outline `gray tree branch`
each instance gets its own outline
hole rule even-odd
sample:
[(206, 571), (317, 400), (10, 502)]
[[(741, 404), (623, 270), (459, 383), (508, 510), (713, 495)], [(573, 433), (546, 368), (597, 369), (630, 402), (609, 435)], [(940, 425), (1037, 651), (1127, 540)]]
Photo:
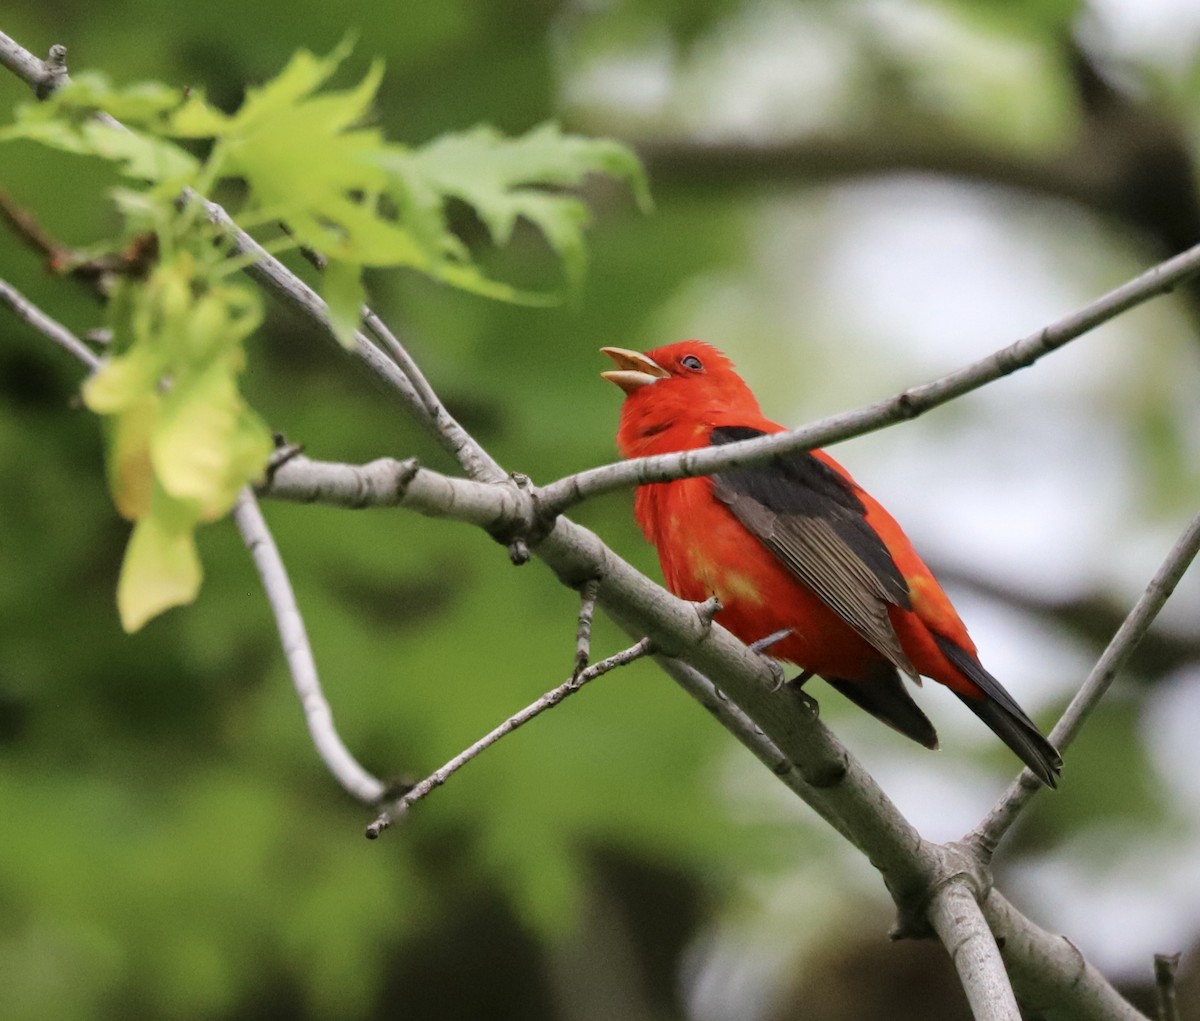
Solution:
[(90, 371), (94, 371), (100, 365), (100, 358), (69, 330), (35, 305), (7, 281), (0, 279), (0, 305), (6, 306), (25, 322), (85, 365)]
[[(1200, 550), (1200, 514), (1198, 514), (1181, 535), (1141, 596), (1133, 607), (1050, 734), (1051, 741), (1064, 753), (1132, 654)], [(964, 839), (974, 847), (984, 860), (988, 860), (1040, 786), (1029, 770), (1023, 770), (976, 829)]]
[(976, 1021), (1021, 1021), (1021, 1015), (995, 937), (981, 911), (978, 895), (965, 879), (957, 877), (938, 888), (931, 899), (929, 917), (957, 972)]
[(1154, 954), (1154, 970), (1158, 1011), (1158, 1021), (1181, 1021), (1176, 994), (1176, 974), (1181, 957), (1179, 953), (1173, 954)]
[(314, 656), (284, 563), (252, 491), (243, 487), (232, 512), (234, 522), (253, 560), (274, 615), (284, 654), (316, 751), (332, 775), (345, 790), (367, 804), (376, 804), (385, 793), (385, 785), (361, 766), (340, 738), (333, 721), (332, 710), (323, 693)]
[(1028, 1014), (1043, 1021), (1146, 1021), (1145, 1015), (1133, 1008), (1086, 959), (1082, 953), (1067, 937), (1045, 931), (1019, 911), (994, 888), (980, 906), (999, 946), (1018, 1000)]
[[(677, 599), (629, 566), (586, 530), (561, 518), (551, 533), (531, 547), (566, 583), (578, 585), (581, 578), (599, 577), (599, 601), (626, 631), (648, 635), (665, 655), (658, 657), (670, 674), (786, 784), (873, 862), (900, 908), (899, 936), (923, 932), (925, 913), (934, 892), (963, 871), (964, 854), (923, 841), (855, 759), (809, 712), (802, 700), (787, 687), (777, 690), (768, 664), (717, 625), (704, 626), (691, 604)], [(515, 487), (443, 479), (411, 462), (380, 461), (360, 468), (295, 459), (279, 469), (267, 494), (301, 502), (317, 500), (337, 506), (366, 506), (373, 492), (388, 506), (403, 506), (427, 515), (454, 518), (489, 529), (502, 528), (527, 512), (514, 506)], [(997, 937), (1004, 937), (1003, 956), (1019, 1000), (1050, 1004), (1052, 1021), (1145, 1021), (1065, 940), (1042, 931), (993, 891), (985, 902), (985, 916)], [(397, 481), (401, 473), (410, 477), (407, 486)], [(986, 881), (976, 880), (975, 888), (986, 889)]]
[(374, 840), (394, 821), (403, 816), (413, 804), (423, 799), (455, 773), (489, 747), (542, 713), (560, 704), (564, 699), (580, 690), (584, 685), (618, 667), (623, 666), (647, 655), (653, 650), (649, 639), (642, 639), (632, 646), (572, 675), (565, 681), (513, 715), (420, 782), (384, 809), (366, 829), (366, 837)]
[(828, 417), (796, 429), (759, 438), (676, 453), (629, 459), (572, 474), (536, 490), (540, 514), (556, 514), (593, 496), (644, 484), (697, 476), (766, 461), (778, 454), (821, 447), (916, 417), (1027, 366), (1105, 322), (1154, 297), (1171, 291), (1177, 284), (1200, 271), (1200, 244), (1155, 266), (1065, 318), (952, 373), (861, 408)]

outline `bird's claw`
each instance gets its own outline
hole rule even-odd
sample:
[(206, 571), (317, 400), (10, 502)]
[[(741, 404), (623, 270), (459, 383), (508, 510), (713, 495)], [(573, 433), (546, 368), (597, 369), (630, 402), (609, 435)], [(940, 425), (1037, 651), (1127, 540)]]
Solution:
[(778, 662), (770, 659), (766, 659), (767, 666), (773, 677), (774, 681), (770, 689), (772, 693), (780, 691), (787, 684), (787, 679), (783, 669)]

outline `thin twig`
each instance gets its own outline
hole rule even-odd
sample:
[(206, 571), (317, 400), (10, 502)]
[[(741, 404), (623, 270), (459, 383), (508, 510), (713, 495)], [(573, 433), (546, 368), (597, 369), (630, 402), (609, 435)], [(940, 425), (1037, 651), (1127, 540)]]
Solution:
[[(257, 567), (275, 616), (287, 662), (317, 751), (331, 772), (343, 787), (360, 800), (373, 804), (385, 793), (384, 785), (361, 767), (345, 747), (335, 729), (330, 708), (323, 695), (306, 632), (281, 558), (251, 491), (243, 488), (233, 510), (233, 517)], [(102, 361), (67, 329), (44, 313), (4, 281), (0, 279), (0, 302), (11, 308), (23, 319), (94, 371)]]
[[(355, 333), (355, 345), (351, 352), (378, 379), (401, 398), (402, 402), (417, 421), (455, 457), (471, 477), (484, 481), (496, 481), (505, 477), (505, 473), (494, 460), (439, 403), (440, 413), (432, 416), (416, 386), (397, 364), (394, 357), (384, 353), (363, 331)], [(236, 254), (251, 257), (245, 272), (265, 289), (321, 326), (328, 337), (333, 338), (326, 304), (318, 294), (238, 226), (220, 205), (189, 192), (189, 199), (202, 201), (208, 220), (223, 231)]]
[(94, 371), (99, 367), (101, 359), (67, 328), (45, 313), (5, 280), (0, 279), (0, 303), (8, 307), (21, 319), (87, 366), (89, 370)]
[(585, 582), (580, 591), (580, 607), (578, 617), (574, 666), (572, 677), (577, 678), (587, 666), (590, 660), (591, 627), (599, 591), (599, 580), (594, 578)]
[[(1175, 544), (1140, 598), (1131, 610), (1049, 736), (1052, 743), (1061, 751), (1065, 751), (1150, 627), (1157, 615), (1200, 550), (1200, 514), (1198, 514)], [(1007, 789), (985, 819), (965, 839), (985, 861), (990, 859), (1000, 841), (1041, 786), (1027, 768)]]
[(368, 839), (375, 839), (413, 804), (422, 799), (470, 761), (499, 740), (576, 692), (589, 682), (616, 668), (632, 662), (651, 653), (653, 647), (649, 638), (643, 638), (632, 646), (589, 667), (545, 694), (498, 726), (413, 787), (381, 813), (365, 832)]
[(761, 728), (702, 673), (681, 660), (658, 656), (655, 661), (686, 692), (706, 710), (786, 786), (808, 804), (819, 816), (852, 845), (863, 851), (860, 841), (852, 829), (844, 823), (822, 791), (806, 782), (797, 767), (763, 732)]
[(60, 243), (41, 227), (33, 213), (19, 205), (14, 199), (5, 192), (0, 189), (0, 216), (31, 249), (52, 265), (66, 264), (72, 254), (70, 249)]
[(1200, 244), (1159, 264), (1065, 318), (952, 373), (861, 408), (831, 416), (794, 430), (734, 443), (616, 462), (567, 476), (539, 489), (536, 495), (542, 513), (555, 515), (589, 497), (638, 485), (696, 476), (767, 461), (773, 456), (792, 451), (808, 450), (857, 436), (916, 417), (951, 400), (1035, 363), (1038, 359), (1135, 306), (1170, 290), (1184, 279), (1200, 271)]
[(1181, 957), (1179, 953), (1173, 954), (1154, 954), (1154, 968), (1158, 1013), (1158, 1021), (1180, 1021), (1180, 1017), (1176, 994), (1176, 974)]
[(410, 382), (431, 421), (437, 422), (445, 415), (447, 411), (418, 365), (391, 329), (371, 307), (365, 305), (362, 310), (362, 320), (365, 327), (384, 347)]
[(352, 795), (365, 803), (376, 804), (385, 793), (385, 784), (362, 767), (346, 747), (335, 727), (330, 706), (323, 693), (309, 639), (282, 559), (252, 491), (245, 486), (238, 495), (232, 517), (255, 564), (274, 615), (282, 646), (296, 692), (300, 700), (311, 737), (318, 754), (336, 780)]
[[(393, 331), (369, 305), (364, 304), (360, 311), (360, 322), (381, 344), (407, 378), (425, 411), (429, 421), (435, 424), (447, 411), (420, 368)], [(320, 272), (324, 272), (328, 264), (328, 258), (305, 244), (299, 249), (304, 258)], [(291, 228), (285, 223), (279, 223), (280, 229), (292, 236)]]

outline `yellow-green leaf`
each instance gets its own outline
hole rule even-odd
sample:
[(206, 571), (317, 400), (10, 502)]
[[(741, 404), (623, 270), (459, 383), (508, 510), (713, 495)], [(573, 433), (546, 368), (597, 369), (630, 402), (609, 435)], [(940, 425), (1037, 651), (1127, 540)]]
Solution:
[(231, 117), (208, 103), (203, 91), (197, 90), (191, 93), (180, 107), (172, 113), (169, 123), (169, 131), (174, 137), (191, 138), (206, 138), (219, 137), (227, 131), (232, 121)]
[(117, 589), (117, 606), (122, 625), (127, 632), (137, 631), (149, 620), (171, 607), (191, 602), (198, 592), (202, 578), (202, 570), (194, 540), (194, 531), (199, 515), (194, 505), (174, 500), (158, 489), (154, 495), (150, 512), (140, 518), (134, 527), (126, 548)]
[(164, 367), (159, 353), (144, 345), (138, 345), (104, 363), (84, 384), (82, 392), (85, 405), (98, 414), (117, 414), (155, 391)]
[(149, 512), (155, 484), (150, 455), (150, 439), (158, 419), (159, 399), (155, 393), (145, 395), (116, 416), (110, 430), (107, 453), (107, 471), (110, 491), (118, 512), (128, 520), (136, 520)]
[(221, 359), (200, 372), (178, 381), (163, 400), (160, 418), (151, 441), (150, 456), (157, 479), (169, 496), (196, 502), (204, 519), (219, 517), (231, 507), (239, 488), (260, 471), (273, 446), (268, 430), (250, 414), (238, 392), (230, 359)]

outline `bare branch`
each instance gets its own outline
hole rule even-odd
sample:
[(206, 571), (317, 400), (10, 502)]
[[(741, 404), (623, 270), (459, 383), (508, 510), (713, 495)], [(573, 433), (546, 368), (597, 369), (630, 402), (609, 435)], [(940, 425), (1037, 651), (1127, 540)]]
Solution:
[(982, 904), (983, 913), (995, 937), (1020, 1002), (1029, 1015), (1048, 1021), (1147, 1021), (1146, 1017), (1127, 1002), (1086, 959), (1076, 946), (1064, 936), (1049, 933), (1029, 920), (994, 888)]
[[(767, 662), (719, 626), (702, 619), (694, 604), (678, 599), (620, 559), (592, 533), (560, 517), (551, 532), (533, 544), (533, 550), (573, 589), (589, 578), (599, 578), (599, 601), (627, 631), (646, 633), (662, 652), (687, 661), (702, 673), (721, 678), (721, 686), (730, 699), (761, 726), (767, 737), (796, 768), (807, 787), (822, 792), (821, 814), (835, 811), (857, 846), (869, 848), (872, 860), (884, 874), (897, 900), (915, 911), (939, 865), (936, 851), (924, 842), (863, 768), (816, 719), (809, 699), (787, 686), (780, 688)], [(366, 492), (380, 493), (389, 504), (400, 503), (424, 513), (470, 521), (493, 532), (523, 513), (520, 491), (514, 486), (483, 484), (444, 476), (410, 465), (411, 476), (403, 486), (364, 484), (363, 477), (385, 469), (394, 476), (398, 462), (376, 462), (362, 469), (316, 463), (297, 457), (282, 465), (263, 490), (270, 495), (362, 506)]]
[(975, 1021), (1021, 1021), (1021, 1015), (996, 940), (983, 915), (975, 893), (963, 877), (956, 877), (938, 888), (931, 899), (929, 919), (950, 956), (967, 996)]
[(578, 677), (587, 666), (590, 659), (591, 627), (599, 589), (598, 579), (590, 579), (585, 582), (580, 591), (581, 598), (576, 637), (576, 650), (572, 677)]
[(5, 34), (0, 31), (0, 63), (32, 88), (39, 99), (45, 99), (66, 80), (66, 47), (60, 44), (51, 46), (47, 60), (40, 60)]
[[(1198, 513), (1176, 543), (1137, 602), (1131, 610), (1049, 736), (1052, 743), (1062, 751), (1066, 750), (1141, 640), (1200, 550), (1200, 515)], [(965, 840), (986, 861), (1041, 786), (1027, 768), (1008, 788), (987, 816)]]
[(367, 839), (375, 839), (396, 819), (402, 816), (410, 806), (425, 797), (470, 761), (496, 742), (547, 710), (552, 708), (593, 680), (612, 670), (645, 656), (651, 652), (652, 644), (647, 637), (628, 648), (574, 675), (505, 721), (416, 785), (384, 810), (366, 830)]
[(11, 309), (16, 315), (63, 349), (67, 351), (92, 371), (97, 369), (100, 363), (100, 358), (69, 330), (41, 310), (15, 288), (0, 278), (0, 303)]
[(391, 329), (372, 308), (364, 306), (362, 310), (363, 323), (371, 334), (380, 342), (410, 382), (430, 420), (437, 423), (447, 414), (446, 409), (431, 386), (418, 365)]
[[(961, 867), (960, 857), (948, 862), (943, 849), (925, 842), (863, 768), (816, 718), (810, 705), (788, 686), (779, 689), (765, 659), (744, 646), (718, 625), (704, 626), (692, 604), (676, 598), (631, 567), (589, 531), (561, 517), (532, 550), (573, 589), (589, 578), (599, 578), (598, 601), (627, 632), (643, 632), (665, 654), (657, 658), (667, 671), (785, 783), (873, 861), (901, 909), (900, 931), (918, 933), (929, 893)], [(403, 491), (363, 481), (363, 473), (394, 474), (398, 462), (376, 462), (361, 469), (295, 459), (281, 466), (267, 494), (364, 507), (369, 492), (425, 513), (467, 520), (487, 528), (510, 519), (516, 488), (447, 478), (410, 464), (413, 474)], [(1004, 944), (1004, 957), (1020, 998), (1042, 999), (1064, 1006), (1058, 1018), (1083, 1021), (1093, 1016), (1074, 1004), (1102, 1005), (1101, 1021), (1145, 1021), (1084, 961), (1063, 951), (1066, 942), (1037, 928), (993, 893), (987, 903), (989, 921), (1021, 936)], [(708, 680), (719, 679), (720, 691)]]
[(296, 692), (300, 700), (315, 748), (332, 775), (351, 795), (368, 804), (376, 804), (385, 793), (385, 785), (362, 767), (348, 750), (338, 734), (333, 721), (331, 708), (323, 693), (307, 633), (284, 564), (253, 493), (247, 488), (242, 488), (232, 513), (233, 519), (255, 564), (274, 615), (282, 646)]
[(705, 709), (785, 785), (804, 800), (819, 816), (852, 845), (863, 851), (856, 836), (838, 816), (821, 790), (807, 783), (796, 767), (763, 732), (751, 718), (725, 696), (707, 677), (683, 661), (660, 656), (655, 658), (659, 666)]
[[(496, 481), (506, 476), (503, 470), (448, 412), (419, 373), (416, 383), (362, 331), (358, 331), (352, 353), (372, 374), (400, 397), (405, 407), (459, 462), (471, 477), (487, 481)], [(329, 338), (335, 343), (325, 303), (316, 292), (237, 226), (222, 206), (189, 192), (187, 198), (202, 202), (208, 220), (226, 233), (234, 253), (252, 258), (245, 272), (265, 289), (321, 326)], [(389, 348), (403, 353), (404, 364), (414, 364), (390, 332)], [(371, 314), (371, 322), (378, 322), (378, 317)], [(431, 401), (437, 410), (430, 412)]]
[(772, 456), (792, 451), (812, 449), (873, 431), (894, 423), (910, 419), (1025, 367), (1123, 312), (1172, 289), (1183, 280), (1200, 271), (1200, 244), (1146, 271), (1069, 316), (948, 375), (855, 410), (835, 415), (793, 430), (729, 444), (621, 461), (570, 475), (541, 488), (535, 494), (542, 514), (557, 514), (587, 498), (631, 486), (697, 476), (768, 461)]
[(1176, 974), (1181, 957), (1179, 953), (1173, 954), (1154, 954), (1154, 966), (1158, 1011), (1158, 1021), (1181, 1021), (1176, 994)]
[(403, 506), (428, 516), (445, 517), (480, 526), (492, 533), (532, 528), (532, 504), (526, 491), (509, 479), (486, 483), (451, 477), (420, 467), (415, 459), (400, 461), (386, 457), (360, 466), (312, 460), (302, 455), (297, 455), (278, 467), (259, 489), (262, 494), (299, 503), (318, 503), (350, 509)]
[[(1121, 604), (1115, 595), (1098, 583), (1092, 588), (1078, 592), (1059, 594), (1034, 589), (972, 571), (951, 562), (937, 561), (929, 565), (944, 587), (967, 588), (988, 600), (996, 602), (1035, 619), (1052, 623), (1055, 628), (1071, 635), (1086, 645), (1094, 645), (1102, 649), (1124, 621), (1128, 607)], [(1128, 667), (1133, 670), (1135, 662), (1140, 679), (1150, 683), (1200, 659), (1200, 634), (1151, 629), (1142, 639)]]

